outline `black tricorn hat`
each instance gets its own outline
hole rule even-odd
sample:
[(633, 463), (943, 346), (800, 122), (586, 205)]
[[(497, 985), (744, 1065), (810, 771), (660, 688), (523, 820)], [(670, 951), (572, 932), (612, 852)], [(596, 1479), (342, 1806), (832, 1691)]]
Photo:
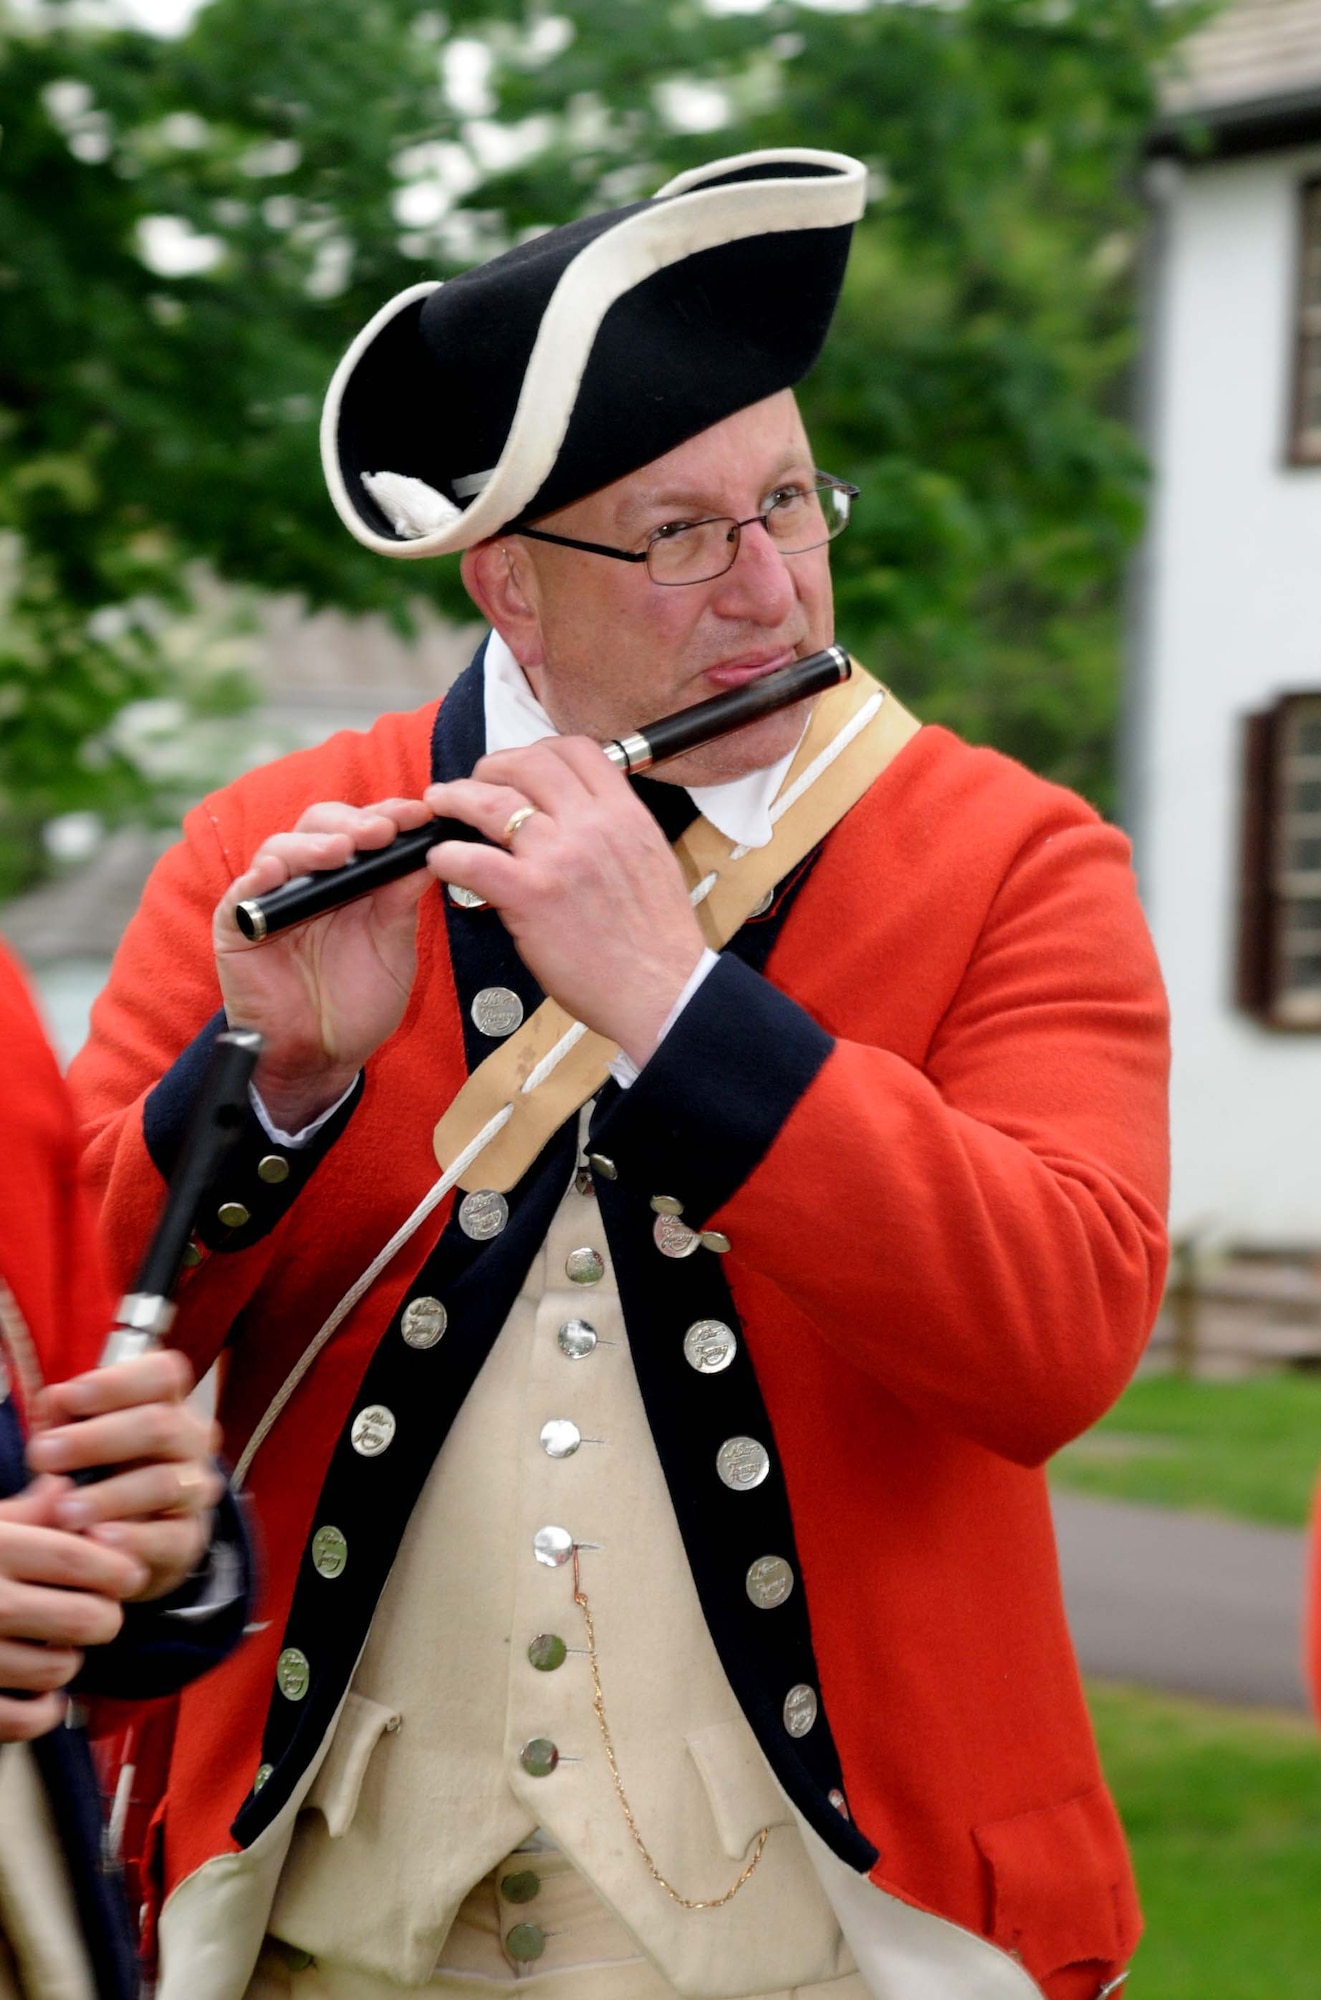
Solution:
[(322, 464), (337, 512), (360, 543), (382, 554), (411, 559), (464, 549), (521, 520), (534, 520), (641, 467), (729, 415), (801, 380), (819, 355), (838, 298), (852, 230), (865, 202), (866, 169), (849, 156), (805, 148), (739, 155), (678, 176), (651, 198), (549, 231), (446, 283), (424, 281), (397, 295), (370, 320), (340, 362), (327, 392), (321, 427)]

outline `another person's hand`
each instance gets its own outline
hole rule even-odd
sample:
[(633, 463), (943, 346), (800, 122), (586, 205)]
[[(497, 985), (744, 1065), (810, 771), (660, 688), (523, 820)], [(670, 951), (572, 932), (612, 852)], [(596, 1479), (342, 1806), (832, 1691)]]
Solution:
[(357, 901), (258, 944), (245, 939), (233, 918), (237, 904), (275, 889), (294, 876), (341, 866), (357, 851), (383, 847), (401, 831), (423, 824), (430, 815), (421, 802), (390, 798), (366, 809), (330, 802), (309, 807), (294, 830), (268, 838), (216, 908), (212, 939), (223, 1000), (230, 1023), (261, 1032), (264, 1046), (253, 1082), (275, 1126), (295, 1133), (336, 1102), (372, 1053), (399, 1027), (415, 974), (416, 910), (431, 880), (422, 869)]
[[(0, 1689), (0, 1742), (33, 1740), (59, 1724), (65, 1709), (60, 1690), (79, 1672), (86, 1648), (112, 1641), (122, 1624), (122, 1603), (147, 1588), (148, 1566), (128, 1551), (68, 1531), (58, 1525), (57, 1510), (75, 1491), (67, 1480), (43, 1475), (18, 1496), (0, 1502)], [(21, 1699), (9, 1690), (22, 1690), (31, 1698)]]
[(481, 759), (472, 778), (430, 787), (424, 796), (433, 812), (465, 821), (499, 844), (514, 813), (529, 806), (536, 808), (511, 835), (507, 851), (474, 843), (444, 842), (431, 850), (428, 866), (440, 878), (472, 889), (497, 908), (523, 959), (543, 987), (576, 1018), (616, 1042), (639, 1067), (653, 1054), (662, 1026), (703, 954), (704, 942), (677, 863), (662, 831), (597, 745), (582, 737), (559, 737)]
[(138, 1586), (121, 1594), (129, 1601), (152, 1601), (178, 1588), (199, 1564), (210, 1541), (210, 1514), (222, 1495), (223, 1484), (212, 1460), (219, 1443), (218, 1427), (187, 1405), (193, 1372), (183, 1354), (162, 1350), (72, 1378), (45, 1391), (41, 1413), (46, 1425), (28, 1444), (28, 1463), (35, 1473), (67, 1474), (86, 1467), (107, 1468), (107, 1476), (87, 1486), (67, 1488), (54, 1503), (55, 1524), (132, 1561), (141, 1573)]

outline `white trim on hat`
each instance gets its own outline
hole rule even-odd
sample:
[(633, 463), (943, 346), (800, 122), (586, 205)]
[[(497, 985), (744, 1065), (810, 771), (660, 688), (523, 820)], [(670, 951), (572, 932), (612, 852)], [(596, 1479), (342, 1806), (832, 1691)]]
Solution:
[[(846, 155), (808, 148), (742, 154), (675, 178), (650, 203), (588, 243), (563, 271), (542, 317), (504, 448), (487, 484), (457, 520), (403, 542), (377, 532), (367, 524), (347, 494), (338, 460), (337, 428), (344, 387), (365, 348), (399, 311), (438, 288), (435, 282), (412, 286), (383, 308), (356, 339), (334, 373), (326, 399), (321, 430), (323, 464), (332, 499), (344, 523), (363, 546), (394, 558), (420, 558), (462, 550), (498, 532), (531, 502), (552, 470), (566, 434), (583, 376), (604, 316), (618, 299), (651, 276), (695, 254), (760, 235), (845, 226), (857, 221), (865, 205), (867, 172), (862, 163)], [(708, 185), (712, 176), (764, 163), (767, 168), (796, 163), (825, 167), (828, 173), (783, 178), (770, 171), (767, 178)]]

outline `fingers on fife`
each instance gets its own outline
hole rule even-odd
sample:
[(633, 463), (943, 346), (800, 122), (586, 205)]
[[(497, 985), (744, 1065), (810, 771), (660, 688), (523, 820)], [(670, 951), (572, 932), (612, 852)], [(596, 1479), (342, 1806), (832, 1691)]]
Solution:
[[(71, 1379), (45, 1392), (40, 1428), (27, 1449), (33, 1472), (66, 1476), (65, 1488), (53, 1504), (54, 1525), (135, 1563), (142, 1574), (139, 1586), (123, 1594), (130, 1600), (150, 1601), (178, 1587), (201, 1560), (210, 1539), (210, 1514), (222, 1495), (223, 1483), (213, 1461), (219, 1442), (218, 1427), (187, 1404), (193, 1374), (183, 1355), (164, 1350)], [(67, 1484), (67, 1475), (89, 1468), (102, 1469), (103, 1477), (83, 1487)]]

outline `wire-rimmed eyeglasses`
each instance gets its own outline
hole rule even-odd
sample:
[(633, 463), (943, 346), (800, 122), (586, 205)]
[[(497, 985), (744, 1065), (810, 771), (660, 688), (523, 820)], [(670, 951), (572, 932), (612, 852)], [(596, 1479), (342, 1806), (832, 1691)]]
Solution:
[(774, 491), (761, 511), (743, 520), (726, 517), (668, 523), (653, 531), (642, 551), (630, 551), (520, 525), (511, 531), (529, 538), (630, 563), (645, 563), (652, 582), (662, 586), (681, 586), (713, 580), (728, 571), (737, 559), (743, 528), (759, 522), (782, 555), (803, 553), (832, 541), (846, 529), (858, 487), (820, 473), (813, 487), (790, 486)]

